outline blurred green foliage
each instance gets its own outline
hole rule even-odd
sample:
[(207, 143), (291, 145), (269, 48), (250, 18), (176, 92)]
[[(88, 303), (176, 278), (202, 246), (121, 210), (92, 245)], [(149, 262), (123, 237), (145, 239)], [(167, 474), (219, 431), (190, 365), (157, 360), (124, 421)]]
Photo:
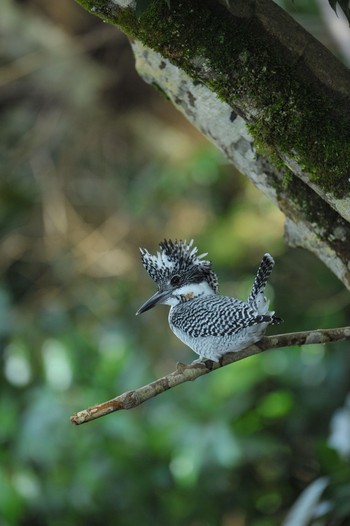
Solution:
[(154, 289), (139, 260), (138, 246), (154, 249), (163, 237), (194, 238), (201, 251), (208, 251), (221, 280), (221, 292), (247, 297), (260, 256), (268, 249), (277, 262), (268, 293), (278, 314), (285, 318), (284, 331), (349, 324), (349, 294), (316, 258), (300, 250), (289, 250), (283, 243), (283, 216), (183, 120), (168, 103), (136, 77), (128, 44), (122, 35), (94, 19), (69, 0), (56, 3), (2, 1), (0, 8), (0, 27), (2, 38), (0, 77), (0, 231), (1, 235), (0, 324), (1, 366), (0, 431), (0, 526), (57, 526), (100, 525), (277, 526), (302, 490), (317, 476), (330, 476), (329, 497), (336, 505), (337, 525), (349, 519), (349, 461), (327, 443), (333, 412), (343, 404), (350, 387), (348, 344), (279, 350), (250, 358), (166, 393), (135, 410), (116, 414), (77, 428), (68, 421), (71, 413), (146, 383), (172, 370), (176, 361), (189, 361), (196, 357), (169, 332), (166, 308), (158, 308), (137, 319), (133, 314)]

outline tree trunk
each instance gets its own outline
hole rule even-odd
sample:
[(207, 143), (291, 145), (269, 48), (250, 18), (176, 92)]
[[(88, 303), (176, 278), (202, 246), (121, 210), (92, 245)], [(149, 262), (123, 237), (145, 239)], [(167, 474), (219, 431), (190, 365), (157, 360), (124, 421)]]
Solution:
[(282, 10), (270, 0), (171, 0), (169, 8), (167, 0), (149, 0), (142, 13), (138, 12), (135, 0), (76, 0), (84, 7), (107, 22), (117, 25), (130, 37), (138, 72), (148, 82), (162, 90), (177, 108), (206, 136), (224, 152), (225, 156), (281, 209), (286, 217), (286, 238), (289, 244), (303, 247), (315, 253), (350, 290), (350, 73), (335, 57)]

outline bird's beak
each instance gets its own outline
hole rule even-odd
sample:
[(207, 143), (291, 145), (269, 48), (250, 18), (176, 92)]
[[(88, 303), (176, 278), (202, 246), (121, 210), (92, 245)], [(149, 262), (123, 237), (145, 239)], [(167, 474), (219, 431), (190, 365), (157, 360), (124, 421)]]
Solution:
[(157, 304), (162, 302), (164, 300), (170, 295), (170, 291), (157, 291), (154, 295), (149, 298), (138, 310), (135, 315), (138, 315), (152, 308)]

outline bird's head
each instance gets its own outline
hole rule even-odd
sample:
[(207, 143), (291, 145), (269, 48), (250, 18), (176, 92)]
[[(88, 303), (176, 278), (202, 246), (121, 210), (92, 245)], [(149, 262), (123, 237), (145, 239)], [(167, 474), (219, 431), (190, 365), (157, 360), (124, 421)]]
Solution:
[(142, 262), (146, 270), (158, 287), (158, 291), (142, 305), (136, 314), (140, 314), (150, 309), (159, 303), (173, 306), (181, 302), (188, 301), (200, 295), (207, 294), (216, 294), (218, 291), (218, 279), (211, 267), (211, 262), (207, 260), (203, 259), (207, 254), (197, 255), (198, 249), (193, 246), (193, 239), (189, 243), (180, 240), (178, 241), (165, 240), (159, 244), (160, 250), (155, 255), (151, 255), (146, 249), (140, 249)]

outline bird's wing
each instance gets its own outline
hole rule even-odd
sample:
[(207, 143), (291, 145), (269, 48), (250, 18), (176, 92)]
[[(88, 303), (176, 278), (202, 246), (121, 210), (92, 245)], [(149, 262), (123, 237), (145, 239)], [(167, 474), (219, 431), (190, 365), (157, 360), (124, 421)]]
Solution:
[(170, 316), (170, 320), (173, 326), (193, 337), (219, 336), (232, 335), (249, 326), (265, 322), (271, 321), (271, 316), (267, 315), (259, 315), (256, 311), (249, 303), (225, 296), (210, 295), (192, 300), (179, 305), (173, 309)]

